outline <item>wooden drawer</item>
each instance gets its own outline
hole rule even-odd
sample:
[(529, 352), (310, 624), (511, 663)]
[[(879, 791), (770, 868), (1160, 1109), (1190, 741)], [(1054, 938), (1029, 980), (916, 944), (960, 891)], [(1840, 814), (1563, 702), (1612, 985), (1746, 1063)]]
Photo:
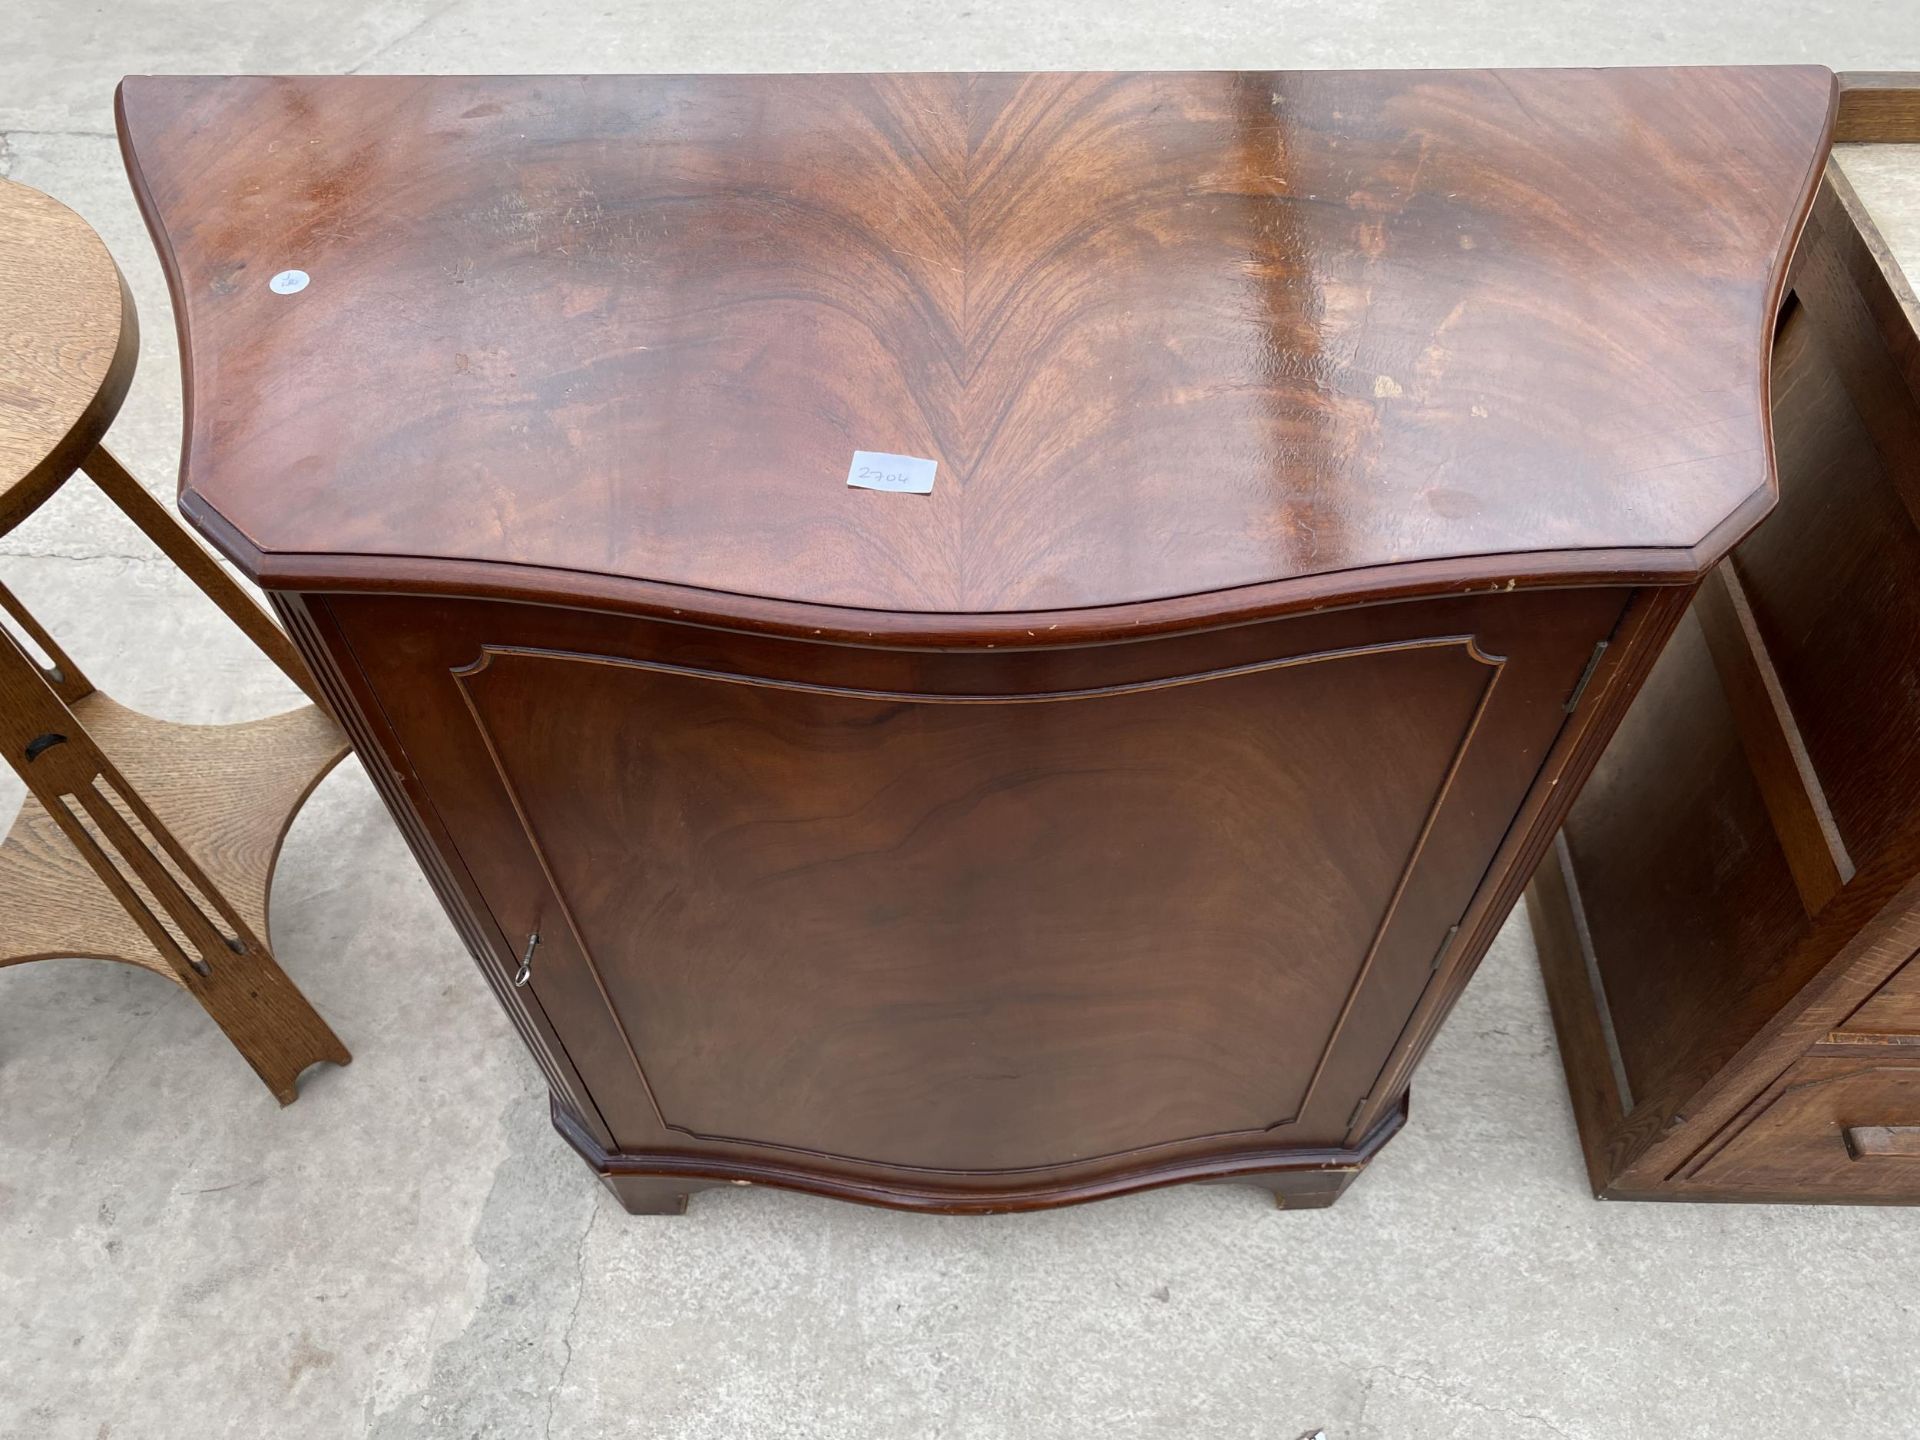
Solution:
[(1731, 1136), (1700, 1160), (1680, 1188), (1682, 1194), (1702, 1191), (1701, 1198), (1891, 1202), (1920, 1202), (1920, 1063), (1899, 1064), (1859, 1057), (1814, 1057), (1796, 1064), (1773, 1091), (1731, 1127)]
[(1920, 1061), (1920, 956), (1904, 965), (1863, 1005), (1831, 1034), (1829, 1041), (1842, 1044), (1871, 1044), (1913, 1047), (1913, 1057)]

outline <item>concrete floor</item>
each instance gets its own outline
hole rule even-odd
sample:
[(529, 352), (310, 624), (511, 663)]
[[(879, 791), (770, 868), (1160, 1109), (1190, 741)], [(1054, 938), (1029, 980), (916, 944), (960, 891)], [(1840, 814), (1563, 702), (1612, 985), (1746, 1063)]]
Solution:
[[(1419, 1076), (1412, 1124), (1336, 1210), (1282, 1215), (1253, 1190), (1192, 1187), (1027, 1218), (921, 1219), (751, 1188), (700, 1195), (685, 1220), (628, 1219), (548, 1129), (543, 1090), (358, 768), (350, 762), (321, 788), (294, 829), (279, 873), (273, 939), (285, 964), (358, 1055), (351, 1069), (316, 1071), (294, 1108), (280, 1111), (189, 999), (153, 976), (119, 966), (59, 961), (0, 972), (0, 1434), (31, 1440), (242, 1436), (1111, 1437), (1484, 1437), (1892, 1436), (1920, 1434), (1912, 1383), (1920, 1340), (1920, 1214), (1898, 1211), (1602, 1205), (1588, 1198), (1528, 934), (1510, 924)], [(145, 322), (143, 369), (111, 442), (155, 490), (170, 492), (179, 434), (178, 367), (164, 285), (124, 183), (111, 129), (111, 86), (126, 71), (293, 71), (1235, 67), (1802, 60), (1869, 69), (1920, 68), (1920, 8), (1910, 0), (1628, 0), (1566, 7), (1536, 0), (1188, 0), (1181, 4), (712, 0), (703, 5), (484, 0), (396, 3), (13, 0), (0, 45), (0, 172), (64, 198), (99, 227), (127, 271)], [(296, 694), (80, 482), (0, 546), (0, 571), (106, 689), (154, 714), (210, 722), (284, 709)], [(20, 792), (0, 776), (0, 818)]]

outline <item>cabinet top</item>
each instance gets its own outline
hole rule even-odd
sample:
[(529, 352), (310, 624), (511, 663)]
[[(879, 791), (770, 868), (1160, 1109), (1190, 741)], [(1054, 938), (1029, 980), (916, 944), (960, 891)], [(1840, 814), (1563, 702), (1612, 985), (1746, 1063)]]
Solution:
[[(189, 389), (181, 506), (255, 578), (273, 587), (384, 586), (569, 598), (776, 628), (885, 636), (1072, 637), (1193, 623), (1392, 594), (1619, 578), (1688, 580), (1708, 568), (1772, 503), (1766, 360), (1788, 256), (1827, 150), (1834, 82), (1818, 67), (1430, 72), (243, 78), (129, 77), (117, 102), (123, 152), (173, 289)], [(930, 494), (850, 487), (857, 451), (934, 461)], [(904, 468), (870, 461), (881, 485)]]

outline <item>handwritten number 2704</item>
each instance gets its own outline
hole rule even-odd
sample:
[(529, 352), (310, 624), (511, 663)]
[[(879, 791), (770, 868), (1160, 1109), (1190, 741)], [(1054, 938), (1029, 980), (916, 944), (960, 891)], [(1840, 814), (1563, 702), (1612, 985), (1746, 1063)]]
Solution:
[(861, 480), (896, 486), (910, 484), (910, 478), (906, 472), (888, 472), (874, 466), (864, 465), (858, 468), (857, 476)]

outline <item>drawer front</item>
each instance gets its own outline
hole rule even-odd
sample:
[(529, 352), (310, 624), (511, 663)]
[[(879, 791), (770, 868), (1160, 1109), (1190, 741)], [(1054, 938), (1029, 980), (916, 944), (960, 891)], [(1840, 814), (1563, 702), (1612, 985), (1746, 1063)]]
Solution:
[(1815, 1057), (1796, 1064), (1761, 1110), (1736, 1124), (1735, 1133), (1685, 1177), (1680, 1193), (1695, 1190), (1726, 1193), (1728, 1198), (1899, 1201), (1920, 1203), (1920, 1064), (1901, 1064), (1851, 1057)]
[(1913, 1058), (1920, 1062), (1920, 956), (1908, 962), (1898, 971), (1830, 1037), (1833, 1042), (1851, 1044), (1878, 1044), (1913, 1047)]

